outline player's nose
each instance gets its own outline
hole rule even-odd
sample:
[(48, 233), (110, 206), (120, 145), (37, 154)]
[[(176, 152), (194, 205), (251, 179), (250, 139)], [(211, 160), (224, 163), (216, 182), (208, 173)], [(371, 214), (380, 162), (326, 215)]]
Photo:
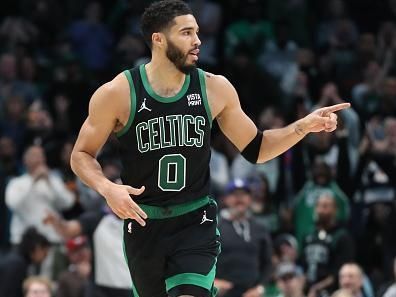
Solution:
[(195, 37), (193, 45), (196, 47), (199, 47), (201, 44), (201, 42), (197, 34), (195, 34)]

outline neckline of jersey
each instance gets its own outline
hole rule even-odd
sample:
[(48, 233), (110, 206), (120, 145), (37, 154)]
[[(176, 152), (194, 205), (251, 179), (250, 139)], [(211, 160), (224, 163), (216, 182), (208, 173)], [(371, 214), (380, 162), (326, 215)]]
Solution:
[(171, 103), (176, 101), (182, 98), (188, 90), (190, 82), (190, 76), (189, 74), (185, 76), (185, 79), (182, 87), (179, 92), (175, 95), (171, 97), (163, 97), (157, 94), (152, 88), (148, 80), (147, 76), (146, 67), (145, 69), (146, 64), (142, 64), (139, 68), (140, 73), (143, 85), (147, 93), (154, 99), (160, 102), (165, 103)]

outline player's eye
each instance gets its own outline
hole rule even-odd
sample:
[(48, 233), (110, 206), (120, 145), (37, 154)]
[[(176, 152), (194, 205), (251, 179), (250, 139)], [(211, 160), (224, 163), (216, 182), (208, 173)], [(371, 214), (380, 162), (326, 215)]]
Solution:
[(183, 35), (187, 36), (190, 35), (190, 31), (183, 31)]

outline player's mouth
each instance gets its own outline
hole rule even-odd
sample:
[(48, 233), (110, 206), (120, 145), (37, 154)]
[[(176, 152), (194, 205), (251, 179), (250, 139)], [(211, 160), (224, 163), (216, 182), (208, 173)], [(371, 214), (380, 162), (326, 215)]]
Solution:
[(199, 53), (200, 51), (199, 49), (195, 49), (189, 52), (190, 57), (191, 55), (194, 59), (198, 60)]

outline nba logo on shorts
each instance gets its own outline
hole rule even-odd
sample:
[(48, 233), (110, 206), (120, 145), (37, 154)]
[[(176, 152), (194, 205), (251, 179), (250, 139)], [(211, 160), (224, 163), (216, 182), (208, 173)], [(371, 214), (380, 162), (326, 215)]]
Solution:
[(129, 222), (128, 225), (128, 233), (132, 233), (132, 222)]

